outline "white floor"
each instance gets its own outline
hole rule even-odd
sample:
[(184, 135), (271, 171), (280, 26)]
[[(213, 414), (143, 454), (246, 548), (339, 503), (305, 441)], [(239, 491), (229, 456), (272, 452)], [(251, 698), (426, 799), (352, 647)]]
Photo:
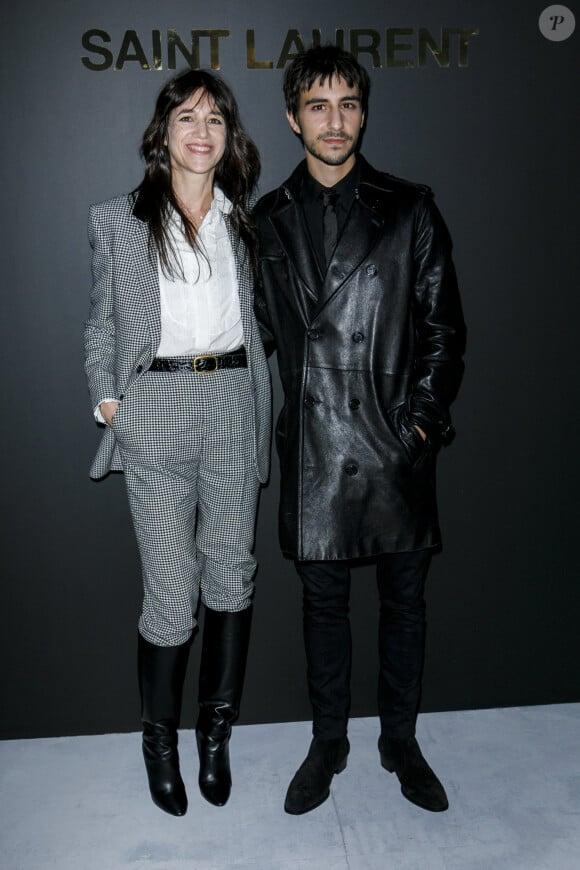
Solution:
[(401, 795), (397, 779), (380, 768), (376, 746), (377, 722), (372, 719), (353, 719), (350, 730), (351, 750), (347, 770), (333, 780), (331, 799), (310, 814), (290, 817), (281, 809), (287, 784), (308, 748), (310, 731), (307, 723), (237, 727), (231, 742), (234, 788), (228, 806), (217, 809), (203, 800), (197, 791), (193, 733), (181, 733), (182, 768), (190, 799), (188, 815), (177, 819), (160, 812), (149, 799), (140, 752), (140, 737), (135, 734), (0, 742), (0, 867), (5, 870), (227, 870), (471, 870), (580, 870), (580, 704), (569, 705), (431, 714), (420, 717), (418, 734), (424, 753), (447, 787), (451, 810), (433, 815), (409, 804)]

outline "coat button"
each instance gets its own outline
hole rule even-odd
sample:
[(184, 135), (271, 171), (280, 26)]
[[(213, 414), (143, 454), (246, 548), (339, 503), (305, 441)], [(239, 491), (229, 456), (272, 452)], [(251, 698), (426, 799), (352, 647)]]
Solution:
[(304, 405), (308, 408), (312, 408), (316, 404), (316, 400), (311, 396), (306, 396), (304, 400)]
[(138, 374), (142, 373), (143, 369), (143, 367), (142, 365), (138, 365), (136, 369), (136, 371)]
[(124, 394), (121, 394), (119, 397), (120, 402), (121, 401), (124, 400)]
[(351, 409), (356, 410), (360, 407), (360, 401), (358, 398), (354, 398), (349, 401), (349, 405)]
[(362, 342), (364, 339), (364, 334), (361, 332), (356, 331), (358, 332), (353, 333), (352, 338), (353, 342), (358, 343)]
[(307, 335), (309, 339), (314, 341), (320, 338), (321, 334), (320, 330), (315, 328), (315, 329), (308, 330)]
[(372, 277), (376, 276), (378, 271), (377, 267), (373, 264), (370, 264), (366, 266), (366, 275), (370, 277)]

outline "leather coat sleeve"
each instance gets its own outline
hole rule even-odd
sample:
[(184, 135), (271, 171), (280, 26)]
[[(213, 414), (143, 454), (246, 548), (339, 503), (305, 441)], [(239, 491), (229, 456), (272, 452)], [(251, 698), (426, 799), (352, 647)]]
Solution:
[(260, 335), (266, 355), (269, 357), (275, 350), (275, 342), (268, 310), (263, 292), (259, 275), (256, 280), (254, 295), (255, 303), (255, 314), (259, 329)]
[(115, 329), (112, 278), (112, 259), (110, 245), (106, 238), (95, 207), (91, 207), (89, 214), (88, 236), (92, 249), (92, 272), (93, 282), (90, 297), (90, 309), (84, 332), (85, 358), (85, 366), (92, 408), (96, 407), (104, 400), (112, 396), (117, 396), (117, 389), (115, 371)]
[(260, 221), (259, 216), (254, 210), (254, 219), (256, 219), (258, 252), (258, 265), (256, 271), (254, 290), (254, 308), (261, 338), (265, 352), (268, 357), (275, 351), (275, 340), (263, 286), (262, 277), (260, 266)]
[(416, 339), (416, 346), (412, 384), (407, 405), (407, 415), (410, 422), (419, 425), (436, 444), (448, 443), (454, 434), (449, 412), (449, 407), (458, 390), (463, 372), (463, 357), (465, 346), (465, 328), (456, 275), (451, 255), (451, 241), (443, 219), (428, 193), (422, 198), (417, 217), (414, 250), (415, 272), (413, 302), (413, 311)]

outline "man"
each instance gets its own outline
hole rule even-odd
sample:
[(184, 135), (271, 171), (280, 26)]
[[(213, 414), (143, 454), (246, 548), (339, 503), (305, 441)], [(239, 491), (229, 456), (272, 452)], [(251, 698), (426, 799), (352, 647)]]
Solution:
[(378, 704), (381, 724), (379, 750), (382, 767), (397, 774), (405, 798), (430, 811), (443, 811), (448, 805), (444, 788), (425, 760), (414, 737), (422, 674), (425, 625), (424, 582), (433, 548), (440, 544), (435, 491), (435, 454), (453, 433), (448, 409), (461, 380), (464, 328), (448, 234), (428, 189), (376, 171), (356, 151), (366, 116), (369, 82), (366, 72), (349, 53), (332, 46), (312, 48), (293, 61), (285, 74), (284, 89), (289, 125), (302, 141), (306, 158), (280, 188), (265, 195), (256, 207), (260, 262), (258, 313), (265, 337), (275, 344), (286, 401), (275, 432), (281, 467), (280, 535), (283, 552), (294, 558), (303, 584), (304, 631), (314, 736), (307, 756), (291, 782), (284, 805), (287, 813), (307, 813), (327, 799), (332, 777), (347, 765), (351, 642), (349, 622), (350, 559), (375, 556), (380, 604)]

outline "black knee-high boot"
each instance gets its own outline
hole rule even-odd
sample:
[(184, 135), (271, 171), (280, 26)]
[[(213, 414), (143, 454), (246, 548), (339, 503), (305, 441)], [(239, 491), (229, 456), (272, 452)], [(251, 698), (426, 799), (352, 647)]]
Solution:
[(179, 767), (178, 742), (177, 728), (179, 724), (183, 686), (191, 640), (179, 646), (163, 647), (152, 644), (139, 635), (138, 656), (138, 669), (142, 708), (143, 736), (143, 752), (152, 799), (159, 808), (173, 815), (183, 816), (187, 809), (187, 798)]
[(199, 785), (202, 795), (213, 805), (222, 806), (227, 802), (231, 789), (231, 776), (229, 758), (229, 742), (232, 726), (238, 716), (245, 672), (252, 614), (252, 607), (236, 613), (215, 611), (206, 607), (203, 634), (203, 642), (199, 684), (199, 697), (200, 711), (196, 729), (196, 733), (200, 764)]

